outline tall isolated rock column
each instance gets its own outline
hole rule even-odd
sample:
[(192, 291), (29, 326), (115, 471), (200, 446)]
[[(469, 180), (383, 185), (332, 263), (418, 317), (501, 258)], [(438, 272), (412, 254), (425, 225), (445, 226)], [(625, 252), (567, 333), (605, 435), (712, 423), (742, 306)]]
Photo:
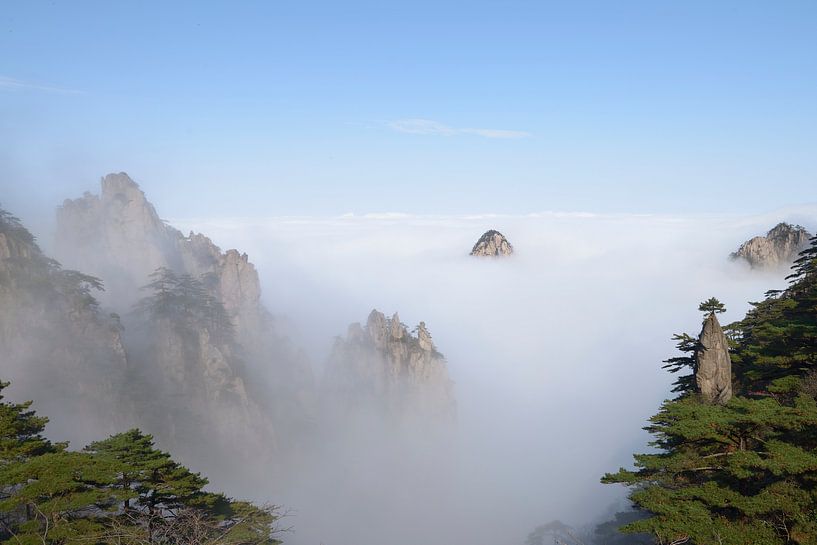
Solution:
[(732, 396), (732, 385), (731, 360), (728, 349), (727, 339), (718, 321), (714, 312), (708, 314), (699, 337), (699, 348), (694, 352), (697, 364), (696, 381), (699, 390), (705, 401), (712, 403), (725, 404)]

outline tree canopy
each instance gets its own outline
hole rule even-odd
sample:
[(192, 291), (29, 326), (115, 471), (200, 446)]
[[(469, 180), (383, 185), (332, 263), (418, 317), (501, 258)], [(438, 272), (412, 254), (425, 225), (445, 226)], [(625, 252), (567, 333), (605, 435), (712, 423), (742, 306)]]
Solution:
[[(605, 475), (602, 481), (632, 486), (631, 500), (650, 517), (624, 525), (622, 531), (651, 533), (659, 544), (734, 545), (792, 543), (817, 544), (817, 330), (817, 236), (793, 266), (788, 289), (768, 293), (764, 301), (756, 303), (743, 320), (729, 326), (736, 397), (724, 405), (701, 403), (694, 383), (696, 339), (686, 334), (674, 337), (683, 355), (666, 360), (665, 367), (673, 373), (687, 368), (693, 372), (676, 380), (677, 399), (666, 401), (645, 429), (653, 435), (653, 453), (635, 455), (635, 468)], [(723, 307), (714, 297), (698, 307), (705, 312), (718, 312)]]
[[(5, 402), (0, 395), (0, 542), (10, 545), (62, 545), (86, 543), (118, 545), (274, 545), (278, 543), (275, 526), (278, 515), (275, 507), (259, 506), (205, 490), (207, 479), (174, 461), (169, 454), (156, 448), (151, 436), (135, 429), (95, 442), (78, 452), (69, 450), (65, 443), (53, 444), (42, 435), (48, 419), (36, 415), (30, 408), (31, 402), (16, 404)], [(0, 394), (8, 385), (0, 382)]]

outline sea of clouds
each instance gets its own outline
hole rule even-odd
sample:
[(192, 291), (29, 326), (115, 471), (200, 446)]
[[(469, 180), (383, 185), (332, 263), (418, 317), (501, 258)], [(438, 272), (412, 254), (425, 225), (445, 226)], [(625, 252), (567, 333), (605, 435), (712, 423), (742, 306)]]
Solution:
[[(674, 355), (673, 332), (698, 333), (701, 321), (698, 302), (716, 295), (729, 308), (721, 322), (737, 321), (768, 289), (785, 287), (785, 270), (757, 271), (727, 258), (744, 240), (765, 232), (783, 218), (815, 228), (817, 207), (801, 207), (750, 216), (610, 215), (548, 212), (528, 215), (420, 216), (400, 214), (347, 215), (329, 218), (296, 217), (171, 220), (172, 225), (205, 233), (223, 248), (238, 248), (248, 253), (260, 272), (265, 306), (288, 321), (294, 340), (307, 351), (319, 375), (335, 335), (344, 335), (350, 322), (364, 321), (373, 307), (388, 314), (398, 311), (409, 327), (425, 320), (439, 350), (446, 355), (458, 402), (458, 425), (455, 464), (443, 464), (450, 482), (444, 495), (420, 475), (403, 478), (387, 475), (388, 465), (371, 469), (378, 474), (350, 492), (326, 491), (332, 502), (317, 502), (286, 491), (256, 491), (259, 497), (270, 494), (293, 509), (291, 543), (420, 543), (519, 544), (535, 525), (555, 519), (578, 525), (590, 523), (622, 504), (624, 489), (598, 484), (602, 473), (630, 465), (632, 452), (644, 450), (648, 436), (640, 428), (669, 394), (673, 377), (661, 369), (662, 360)], [(477, 238), (490, 227), (502, 231), (516, 249), (508, 259), (478, 259), (467, 255)]]

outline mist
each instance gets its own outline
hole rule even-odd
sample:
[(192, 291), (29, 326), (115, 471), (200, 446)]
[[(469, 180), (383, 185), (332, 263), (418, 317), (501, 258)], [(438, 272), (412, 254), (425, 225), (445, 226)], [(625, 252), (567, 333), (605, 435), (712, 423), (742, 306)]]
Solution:
[[(457, 406), (456, 423), (434, 429), (424, 420), (399, 428), (372, 406), (354, 415), (339, 415), (319, 423), (308, 448), (288, 448), (285, 437), (259, 437), (260, 447), (281, 454), (272, 464), (246, 447), (238, 458), (211, 447), (221, 438), (172, 452), (195, 470), (204, 471), (214, 487), (236, 497), (279, 504), (286, 510), (284, 542), (296, 545), (521, 544), (533, 527), (557, 519), (576, 527), (593, 525), (627, 506), (625, 489), (598, 483), (603, 473), (631, 465), (632, 453), (644, 450), (648, 437), (640, 428), (670, 394), (673, 377), (661, 369), (662, 360), (674, 355), (673, 333), (698, 333), (701, 318), (697, 303), (714, 295), (728, 306), (722, 324), (737, 320), (768, 290), (785, 287), (786, 270), (754, 270), (727, 257), (743, 242), (785, 219), (814, 230), (817, 206), (804, 206), (754, 215), (662, 215), (549, 212), (513, 216), (492, 214), (429, 216), (391, 213), (329, 217), (173, 218), (167, 222), (175, 228), (207, 234), (219, 247), (246, 252), (260, 275), (263, 305), (275, 315), (275, 325), (305, 356), (320, 384), (336, 337), (345, 335), (351, 322), (364, 322), (372, 309), (398, 316), (410, 329), (423, 321), (447, 362)], [(512, 256), (499, 259), (472, 258), (468, 253), (483, 231), (498, 228), (516, 248)], [(55, 439), (90, 440), (103, 429), (79, 425), (85, 416), (56, 414), (49, 431)], [(248, 362), (253, 392), (272, 401), (277, 394), (265, 387), (277, 377), (272, 355), (267, 362)], [(46, 251), (70, 256), (76, 249), (55, 246), (52, 231), (34, 229)], [(19, 369), (26, 395), (38, 399), (42, 387), (35, 375)], [(299, 414), (277, 415), (301, 426), (310, 419)], [(149, 341), (131, 341), (130, 353), (147, 350)], [(46, 394), (49, 412), (56, 412), (62, 400)], [(48, 217), (23, 219), (36, 227), (49, 225)], [(126, 340), (130, 325), (125, 315)]]
[[(606, 215), (552, 212), (522, 216), (422, 216), (383, 214), (329, 218), (207, 219), (170, 221), (178, 227), (208, 233), (218, 244), (248, 252), (260, 271), (265, 306), (283, 317), (320, 374), (334, 336), (344, 334), (350, 322), (363, 321), (372, 308), (399, 315), (408, 325), (424, 321), (448, 363), (458, 405), (458, 424), (452, 441), (430, 449), (400, 450), (378, 433), (357, 433), (338, 449), (315, 452), (316, 459), (292, 471), (292, 478), (241, 491), (256, 498), (274, 498), (291, 508), (289, 543), (471, 543), (475, 544), (520, 543), (535, 525), (555, 519), (579, 526), (598, 520), (614, 506), (623, 506), (624, 489), (598, 484), (601, 474), (631, 464), (631, 453), (644, 449), (648, 437), (638, 429), (668, 396), (672, 377), (661, 369), (661, 361), (675, 354), (671, 334), (686, 331), (696, 335), (700, 326), (699, 302), (714, 295), (728, 306), (723, 324), (739, 319), (766, 290), (785, 286), (785, 271), (760, 272), (727, 258), (741, 242), (781, 220), (816, 217), (809, 207), (753, 216), (713, 216)], [(467, 256), (473, 242), (489, 227), (503, 231), (517, 251), (511, 258), (483, 260)]]

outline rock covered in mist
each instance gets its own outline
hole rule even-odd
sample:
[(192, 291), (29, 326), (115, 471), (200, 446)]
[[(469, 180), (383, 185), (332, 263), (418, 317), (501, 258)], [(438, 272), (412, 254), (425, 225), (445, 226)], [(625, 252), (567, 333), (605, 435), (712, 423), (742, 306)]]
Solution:
[(725, 404), (732, 396), (732, 384), (731, 361), (727, 339), (714, 312), (710, 313), (704, 322), (699, 338), (699, 346), (695, 352), (696, 368), (696, 384), (704, 400), (712, 403)]
[(442, 354), (438, 352), (424, 323), (420, 322), (412, 335), (396, 313), (390, 318), (373, 309), (364, 328), (358, 323), (350, 324), (346, 338), (337, 338), (328, 363), (325, 387), (330, 396), (347, 408), (372, 406), (399, 420), (448, 422), (454, 417), (456, 410), (452, 382), (449, 377), (446, 362)]
[(134, 288), (146, 284), (149, 275), (160, 267), (197, 276), (210, 275), (216, 280), (210, 285), (233, 318), (244, 312), (253, 312), (259, 307), (260, 285), (257, 273), (245, 254), (232, 249), (225, 253), (204, 235), (191, 233), (186, 237), (179, 231), (163, 222), (138, 185), (126, 173), (109, 174), (102, 179), (100, 195), (96, 195), (86, 192), (82, 198), (65, 200), (57, 212), (57, 246), (60, 259), (67, 264), (81, 266), (86, 271), (106, 280), (108, 298), (116, 307), (137, 297)]
[(23, 399), (36, 399), (38, 411), (51, 416), (51, 429), (62, 437), (69, 437), (81, 443), (105, 433), (112, 433), (133, 424), (128, 417), (130, 406), (120, 398), (120, 391), (128, 370), (128, 365), (119, 317), (102, 312), (94, 296), (97, 279), (64, 268), (43, 253), (28, 230), (15, 218), (0, 209), (0, 367), (2, 379), (14, 382), (13, 391)]
[(784, 222), (778, 224), (768, 232), (766, 236), (757, 236), (743, 243), (737, 251), (731, 254), (731, 260), (743, 259), (753, 268), (775, 268), (790, 265), (796, 258), (799, 252), (807, 246), (811, 235), (806, 229), (798, 225), (793, 226)]
[(469, 255), (487, 257), (509, 256), (514, 252), (513, 247), (501, 233), (493, 229), (484, 233), (475, 244), (472, 249)]
[[(103, 177), (99, 196), (86, 193), (81, 198), (66, 200), (57, 212), (57, 247), (63, 260), (104, 279), (107, 291), (103, 302), (122, 312), (128, 322), (126, 341), (134, 346), (132, 359), (139, 360), (143, 390), (153, 390), (149, 400), (134, 396), (137, 409), (163, 444), (200, 444), (208, 426), (190, 424), (195, 421), (212, 426), (214, 436), (235, 437), (239, 433), (271, 436), (270, 418), (278, 430), (301, 427), (314, 413), (314, 380), (307, 360), (278, 329), (276, 321), (260, 302), (261, 290), (258, 273), (246, 254), (234, 249), (223, 251), (205, 235), (191, 232), (186, 236), (163, 221), (136, 182), (123, 172)], [(186, 332), (173, 327), (173, 323), (142, 323), (130, 312), (132, 305), (147, 294), (141, 287), (149, 283), (151, 274), (161, 267), (199, 281), (208, 294), (223, 305), (234, 333), (229, 344), (214, 339), (202, 325), (190, 324)]]
[(165, 444), (181, 454), (205, 465), (226, 455), (237, 461), (257, 460), (271, 457), (277, 441), (273, 420), (248, 390), (247, 380), (239, 356), (240, 348), (227, 338), (220, 338), (208, 328), (182, 320), (159, 317), (140, 327), (127, 338), (132, 341), (129, 361), (134, 365), (127, 386), (131, 397), (135, 399), (141, 425), (162, 439)]

